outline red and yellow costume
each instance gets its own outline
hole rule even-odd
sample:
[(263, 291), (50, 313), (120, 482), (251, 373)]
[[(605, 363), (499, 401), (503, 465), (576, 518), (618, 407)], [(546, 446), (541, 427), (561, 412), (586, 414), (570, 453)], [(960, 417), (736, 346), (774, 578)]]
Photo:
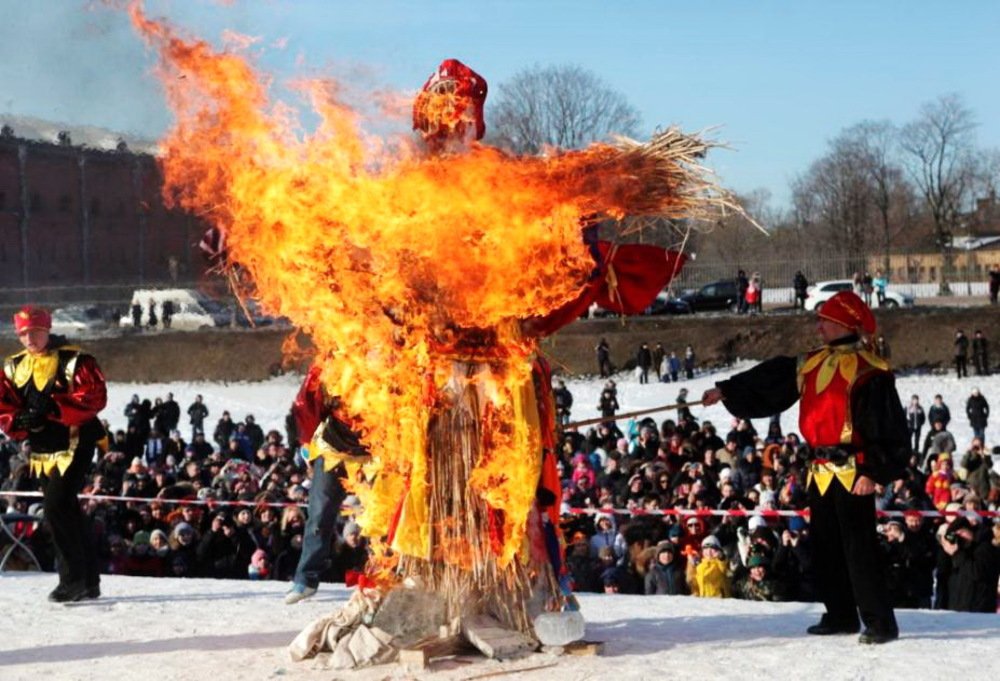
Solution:
[(775, 357), (717, 384), (727, 409), (740, 418), (759, 418), (777, 414), (800, 401), (799, 430), (810, 448), (808, 483), (811, 541), (817, 575), (817, 585), (827, 610), (818, 633), (842, 633), (858, 630), (858, 614), (869, 632), (888, 640), (899, 634), (886, 587), (877, 537), (874, 494), (853, 494), (861, 475), (885, 486), (901, 476), (910, 451), (905, 417), (888, 364), (869, 351), (861, 336), (875, 333), (875, 321), (870, 310), (855, 294), (842, 291), (825, 303), (819, 315), (842, 326), (849, 333), (801, 357)]
[[(98, 444), (107, 435), (96, 416), (107, 402), (105, 379), (94, 358), (57, 336), (50, 336), (47, 346), (39, 352), (21, 351), (6, 358), (0, 378), (0, 426), (12, 440), (26, 440), (30, 446), (30, 472), (40, 477), (43, 485), (45, 515), (51, 526), (59, 562), (60, 588), (78, 592), (87, 587), (95, 592), (99, 581), (96, 555), (76, 496), (82, 485)], [(14, 315), (15, 328), (19, 334), (35, 329), (49, 329), (52, 321), (47, 312), (38, 308), (26, 307)]]

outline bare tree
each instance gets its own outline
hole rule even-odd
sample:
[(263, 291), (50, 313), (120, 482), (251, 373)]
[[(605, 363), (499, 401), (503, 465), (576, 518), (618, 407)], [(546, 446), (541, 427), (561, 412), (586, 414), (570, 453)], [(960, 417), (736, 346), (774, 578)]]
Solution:
[(843, 131), (833, 146), (843, 148), (853, 159), (870, 182), (871, 200), (878, 217), (883, 255), (883, 267), (888, 273), (890, 265), (890, 246), (903, 227), (902, 222), (892, 222), (896, 204), (906, 199), (907, 189), (901, 166), (894, 160), (894, 152), (897, 146), (898, 130), (890, 121), (863, 121)]
[(874, 208), (874, 191), (857, 153), (857, 149), (844, 138), (833, 140), (831, 152), (812, 164), (807, 172), (792, 183), (794, 212), (803, 227), (807, 227), (827, 254), (839, 255), (844, 261), (846, 269), (841, 274), (847, 276), (865, 267), (865, 258)]
[(957, 94), (949, 94), (923, 105), (918, 118), (903, 128), (900, 140), (901, 146), (908, 158), (908, 170), (922, 196), (933, 221), (936, 241), (942, 255), (940, 294), (950, 294), (949, 280), (954, 266), (952, 240), (969, 195), (974, 176), (973, 168), (974, 134), (977, 125), (971, 112)]
[(613, 133), (636, 137), (640, 118), (638, 111), (622, 94), (612, 89), (591, 72), (576, 65), (539, 67), (523, 70), (498, 86), (498, 94), (491, 108), (491, 142), (520, 154), (537, 154), (547, 145), (573, 150), (604, 139)]

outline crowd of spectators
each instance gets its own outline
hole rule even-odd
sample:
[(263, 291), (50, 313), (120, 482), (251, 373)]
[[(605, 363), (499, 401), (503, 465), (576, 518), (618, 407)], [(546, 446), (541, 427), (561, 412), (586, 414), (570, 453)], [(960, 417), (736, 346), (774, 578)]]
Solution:
[[(748, 420), (734, 420), (722, 434), (708, 420), (700, 423), (686, 409), (675, 419), (630, 421), (625, 433), (609, 421), (585, 433), (563, 433), (560, 464), (563, 475), (563, 527), (567, 542), (566, 563), (578, 591), (641, 594), (688, 594), (705, 597), (811, 601), (815, 599), (808, 519), (797, 514), (710, 515), (710, 511), (800, 511), (806, 508), (807, 447), (794, 432), (783, 432), (778, 419), (771, 419), (766, 433), (758, 433)], [(987, 450), (980, 429), (962, 451), (947, 428), (951, 416), (939, 395), (931, 408), (934, 427), (924, 440), (915, 428), (914, 447), (904, 478), (877, 490), (877, 509), (904, 513), (881, 521), (878, 527), (895, 606), (997, 612), (1000, 575), (1000, 521), (970, 513), (1000, 509), (1000, 477), (993, 469), (993, 455), (1000, 455), (1000, 447)], [(974, 390), (966, 410), (971, 421), (981, 413), (983, 397)], [(925, 518), (915, 511), (946, 511), (944, 518)], [(609, 382), (603, 389), (614, 398), (615, 385)]]
[[(563, 528), (566, 541), (565, 563), (577, 591), (734, 597), (758, 600), (815, 600), (807, 518), (797, 515), (709, 515), (710, 511), (797, 511), (805, 509), (806, 447), (794, 432), (785, 432), (773, 418), (766, 433), (758, 433), (749, 421), (735, 419), (723, 433), (685, 408), (673, 420), (631, 420), (623, 433), (612, 419), (584, 432), (563, 432), (558, 464), (563, 482)], [(181, 408), (169, 394), (151, 402), (135, 395), (121, 416), (124, 428), (113, 428), (107, 452), (96, 456), (84, 493), (138, 498), (128, 502), (93, 499), (82, 501), (97, 536), (103, 571), (108, 574), (290, 580), (301, 552), (310, 479), (290, 417), (283, 432), (262, 430), (250, 413), (238, 421), (224, 411), (207, 437), (208, 408), (199, 397), (186, 409), (190, 440), (181, 435)], [(973, 514), (934, 519), (911, 513), (882, 522), (879, 527), (895, 606), (996, 612), (1000, 559), (1000, 524)], [(918, 397), (908, 407), (914, 448), (904, 479), (876, 490), (879, 510), (997, 511), (1000, 501), (1000, 479), (980, 433), (961, 450), (947, 427), (952, 415), (939, 396), (917, 424)], [(325, 580), (351, 583), (364, 565), (368, 549), (351, 514), (359, 509), (356, 497), (348, 498)], [(39, 483), (28, 475), (25, 446), (7, 441), (0, 444), (0, 508), (39, 513), (36, 498), (4, 497), (3, 491), (36, 491)], [(27, 528), (31, 546), (46, 568), (53, 566), (43, 523)], [(562, 423), (568, 422), (573, 398), (564, 384), (556, 383)], [(602, 400), (616, 400), (617, 388), (611, 380), (602, 389)], [(933, 424), (926, 437), (921, 437), (925, 420)]]
[[(301, 551), (310, 478), (289, 417), (285, 434), (273, 429), (265, 433), (250, 413), (238, 422), (225, 410), (207, 438), (205, 426), (209, 411), (200, 394), (187, 409), (190, 440), (180, 431), (181, 409), (170, 393), (151, 402), (134, 395), (121, 416), (124, 428), (115, 428), (105, 419), (109, 437), (106, 453), (97, 452), (83, 494), (134, 498), (130, 501), (87, 499), (81, 502), (94, 527), (103, 573), (148, 576), (202, 577), (289, 580), (293, 576)], [(4, 491), (28, 492), (39, 490), (38, 480), (28, 475), (28, 444), (4, 441), (0, 445), (0, 507), (41, 516), (39, 498), (3, 496)], [(352, 517), (359, 508), (356, 497), (349, 497), (338, 531), (331, 564), (323, 580), (349, 582), (363, 569), (367, 554), (366, 543)], [(44, 569), (52, 569), (54, 560), (43, 522), (21, 529)]]

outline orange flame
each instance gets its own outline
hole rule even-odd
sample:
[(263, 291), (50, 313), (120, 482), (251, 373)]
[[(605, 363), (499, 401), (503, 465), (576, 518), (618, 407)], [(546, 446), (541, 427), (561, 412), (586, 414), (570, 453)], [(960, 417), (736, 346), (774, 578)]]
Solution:
[[(492, 379), (502, 383), (488, 391), (498, 414), (511, 418), (531, 383), (527, 359), (536, 349), (535, 339), (521, 337), (518, 321), (553, 310), (576, 296), (594, 265), (581, 239), (579, 217), (596, 211), (621, 216), (643, 194), (629, 170), (614, 162), (621, 152), (607, 145), (549, 157), (516, 158), (479, 144), (463, 155), (427, 158), (406, 139), (381, 139), (364, 131), (360, 114), (345, 104), (334, 81), (310, 82), (301, 86), (320, 122), (312, 133), (303, 133), (291, 108), (268, 98), (268, 82), (238, 53), (214, 51), (206, 42), (182, 39), (168, 24), (147, 18), (138, 2), (129, 7), (133, 24), (160, 53), (159, 72), (177, 122), (161, 144), (166, 199), (226, 229), (231, 257), (252, 279), (263, 308), (286, 317), (312, 338), (327, 392), (341, 397), (343, 416), (360, 429), (374, 459), (367, 473), (378, 480), (373, 489), (356, 489), (366, 508), (360, 522), (367, 535), (380, 536), (387, 531), (423, 449), (429, 411), (426, 385), (441, 386), (451, 379), (451, 360), (467, 329), (486, 329), (489, 342), (478, 350), (495, 363)], [(523, 424), (493, 429), (490, 450), (469, 483), (505, 518), (503, 557), (509, 561), (521, 543), (538, 476), (538, 444)]]

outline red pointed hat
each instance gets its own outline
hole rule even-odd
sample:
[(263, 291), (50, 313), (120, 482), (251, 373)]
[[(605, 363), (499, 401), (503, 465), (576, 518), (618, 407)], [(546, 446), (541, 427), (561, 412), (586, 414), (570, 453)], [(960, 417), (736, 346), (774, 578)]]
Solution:
[(43, 308), (27, 305), (16, 312), (13, 317), (15, 329), (18, 334), (31, 329), (50, 329), (52, 324), (51, 315), (48, 311)]
[(858, 295), (850, 291), (841, 291), (822, 304), (818, 313), (819, 317), (835, 322), (854, 331), (870, 336), (876, 332), (876, 320), (871, 310)]

